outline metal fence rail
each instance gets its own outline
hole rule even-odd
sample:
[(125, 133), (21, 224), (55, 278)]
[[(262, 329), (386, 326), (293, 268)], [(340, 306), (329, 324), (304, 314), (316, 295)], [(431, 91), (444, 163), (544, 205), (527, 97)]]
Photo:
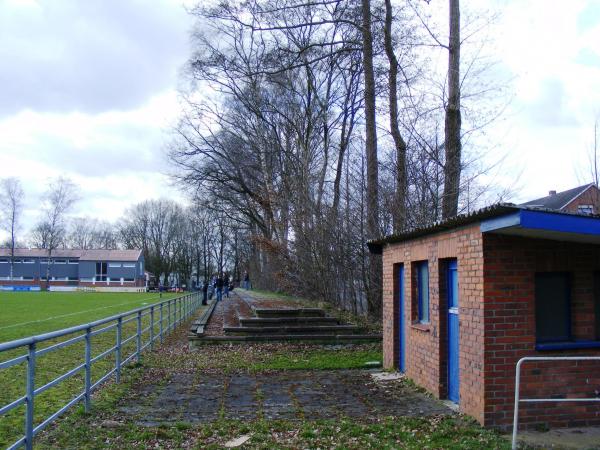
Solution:
[(520, 392), (521, 368), (523, 363), (531, 361), (589, 361), (591, 360), (600, 361), (600, 356), (573, 356), (571, 357), (524, 357), (519, 360), (516, 366), (515, 383), (515, 392), (514, 411), (513, 422), (512, 445), (513, 450), (517, 449), (518, 419), (519, 421), (519, 404), (522, 403), (549, 402), (600, 402), (600, 398), (532, 398), (520, 399)]
[[(23, 436), (7, 448), (12, 450), (23, 446), (32, 450), (34, 437), (55, 419), (80, 401), (84, 402), (86, 412), (90, 410), (92, 392), (114, 374), (116, 382), (120, 382), (122, 367), (133, 360), (140, 363), (142, 351), (149, 347), (153, 349), (156, 340), (163, 342), (165, 336), (193, 314), (201, 305), (202, 299), (200, 293), (191, 293), (182, 296), (85, 324), (56, 331), (0, 344), (0, 360), (4, 352), (22, 348), (26, 353), (8, 360), (0, 362), (0, 371), (22, 364), (26, 364), (25, 394), (11, 402), (0, 406), (0, 418), (21, 405), (25, 405), (25, 424)], [(63, 373), (40, 387), (35, 385), (36, 361), (39, 356), (70, 346), (79, 342), (85, 342), (84, 362)], [(59, 409), (38, 424), (34, 423), (35, 400), (36, 396), (78, 374), (83, 371), (83, 389)], [(92, 358), (92, 337), (112, 331), (116, 334), (114, 345)], [(92, 382), (92, 368), (93, 364), (114, 354), (115, 366), (103, 373), (97, 381)], [(70, 335), (75, 336), (38, 350), (39, 344)], [(125, 338), (123, 326), (131, 322), (135, 323), (135, 333)], [(135, 350), (129, 355), (124, 354), (126, 344), (135, 341)], [(142, 326), (144, 317), (150, 323), (147, 327)], [(147, 341), (143, 342), (146, 334)]]

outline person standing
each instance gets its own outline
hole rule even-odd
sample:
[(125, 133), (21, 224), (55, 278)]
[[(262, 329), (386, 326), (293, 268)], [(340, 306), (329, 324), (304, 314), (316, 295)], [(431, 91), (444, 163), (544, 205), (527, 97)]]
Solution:
[(250, 279), (249, 275), (247, 271), (245, 271), (244, 276), (244, 289), (249, 290), (250, 288)]
[(208, 285), (208, 280), (205, 279), (203, 283), (202, 288), (203, 296), (202, 305), (207, 305), (208, 297), (208, 289), (209, 283)]
[(230, 284), (229, 279), (229, 274), (227, 273), (224, 274), (223, 279), (224, 294), (228, 299), (229, 297), (229, 288)]
[(224, 283), (223, 278), (220, 274), (216, 279), (215, 283), (216, 295), (216, 301), (218, 302), (222, 300), (223, 287)]

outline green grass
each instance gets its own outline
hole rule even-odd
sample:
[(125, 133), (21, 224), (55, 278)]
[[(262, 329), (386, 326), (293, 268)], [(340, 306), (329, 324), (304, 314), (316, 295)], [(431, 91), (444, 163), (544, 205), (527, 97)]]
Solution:
[[(222, 449), (227, 441), (246, 435), (252, 436), (241, 448), (249, 449), (416, 449), (510, 449), (510, 443), (495, 433), (479, 428), (460, 418), (415, 418), (397, 417), (368, 422), (347, 418), (343, 419), (311, 421), (261, 420), (250, 422), (226, 420), (190, 427), (164, 425), (155, 427), (145, 427), (126, 422), (116, 428), (104, 428), (93, 424), (93, 419), (81, 417), (77, 422), (71, 421), (60, 428), (49, 441), (44, 443), (40, 448), (116, 449), (131, 448), (173, 448)], [(91, 428), (95, 429), (92, 437), (86, 432)]]
[[(28, 293), (2, 293), (0, 295), (0, 342), (12, 340), (78, 325), (155, 303), (161, 300), (157, 294), (141, 293), (70, 293), (50, 292)], [(40, 387), (84, 362), (84, 341), (74, 344), (38, 357), (36, 361), (35, 386)], [(56, 411), (84, 388), (83, 370), (71, 377), (35, 397), (35, 424), (39, 423), (45, 418)], [(0, 371), (0, 406), (4, 406), (25, 394), (26, 364), (21, 364)], [(0, 448), (11, 443), (22, 434), (25, 407), (21, 406), (0, 417)], [(113, 329), (91, 338), (93, 358), (116, 344), (116, 330)], [(92, 382), (96, 381), (116, 364), (113, 352), (92, 365)], [(5, 361), (26, 353), (26, 347), (0, 353), (0, 361)], [(133, 321), (123, 325), (123, 340), (135, 333), (137, 324)], [(38, 344), (38, 350), (81, 334), (79, 333)], [(124, 346), (124, 358), (136, 350), (135, 338)], [(142, 322), (143, 329), (149, 326), (149, 317), (145, 316)], [(164, 294), (162, 300), (173, 298), (176, 294)], [(148, 341), (149, 335), (149, 330), (144, 335), (144, 341)], [(159, 327), (157, 323), (153, 331), (158, 335)], [(165, 313), (164, 328), (168, 324)], [(159, 317), (157, 312), (155, 322)]]
[[(92, 321), (161, 301), (157, 293), (102, 293), (80, 292), (0, 292), (0, 342), (8, 341), (73, 326)], [(162, 300), (171, 298), (176, 295), (164, 293)]]

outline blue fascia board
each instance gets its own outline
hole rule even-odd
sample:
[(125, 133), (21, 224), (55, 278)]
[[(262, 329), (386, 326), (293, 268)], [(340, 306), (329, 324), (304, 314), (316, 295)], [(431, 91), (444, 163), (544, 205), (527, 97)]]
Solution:
[(519, 226), (521, 222), (521, 211), (517, 211), (506, 215), (485, 220), (481, 222), (480, 226), (481, 232), (486, 232), (493, 231), (505, 228)]
[(595, 217), (591, 217), (569, 214), (554, 213), (542, 211), (525, 210), (521, 210), (514, 213), (482, 221), (480, 225), (481, 232), (487, 232), (498, 231), (509, 228), (516, 228), (567, 233), (575, 234), (600, 236), (600, 219)]
[(565, 214), (557, 214), (539, 211), (521, 210), (521, 227), (526, 228), (560, 232), (593, 235), (600, 235), (600, 219), (586, 216)]

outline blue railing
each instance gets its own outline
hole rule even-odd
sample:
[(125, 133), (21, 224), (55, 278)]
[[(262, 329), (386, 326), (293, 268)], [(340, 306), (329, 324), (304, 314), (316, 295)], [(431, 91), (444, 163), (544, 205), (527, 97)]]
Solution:
[[(148, 347), (153, 348), (157, 340), (164, 342), (164, 336), (188, 318), (200, 307), (202, 298), (197, 292), (172, 299), (85, 324), (52, 332), (0, 344), (0, 361), (4, 352), (23, 349), (26, 353), (0, 363), (0, 377), (4, 370), (23, 364), (25, 368), (25, 394), (13, 401), (0, 407), (0, 420), (9, 412), (23, 405), (25, 406), (24, 421), (24, 434), (7, 448), (11, 450), (22, 447), (32, 450), (34, 437), (58, 417), (77, 403), (84, 401), (86, 413), (91, 407), (91, 393), (114, 374), (116, 382), (120, 382), (122, 367), (133, 360), (140, 363), (142, 351)], [(85, 342), (84, 362), (69, 370), (41, 386), (36, 386), (36, 361), (38, 357), (60, 349), (68, 347), (79, 342)], [(35, 398), (49, 389), (78, 374), (83, 371), (83, 390), (79, 392), (65, 404), (38, 424), (34, 423)], [(92, 358), (92, 337), (114, 330), (115, 334), (115, 344)], [(114, 364), (101, 375), (96, 381), (92, 381), (92, 366), (99, 361), (114, 355)], [(39, 349), (40, 344), (71, 335), (75, 336)], [(124, 337), (128, 329), (127, 324), (135, 322), (135, 333)], [(127, 344), (135, 342), (135, 347), (131, 354), (126, 354)]]

